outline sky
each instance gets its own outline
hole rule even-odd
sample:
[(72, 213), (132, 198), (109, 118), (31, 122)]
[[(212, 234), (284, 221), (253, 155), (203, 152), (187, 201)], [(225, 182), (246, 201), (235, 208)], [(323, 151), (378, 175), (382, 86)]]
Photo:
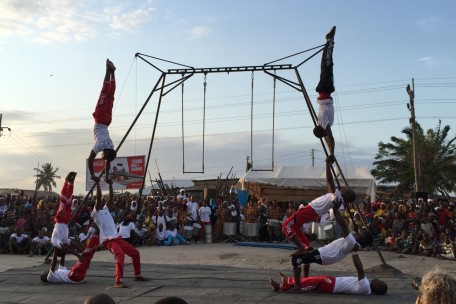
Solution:
[[(336, 91), (333, 95), (336, 111), (333, 133), (336, 141), (335, 154), (344, 171), (364, 166), (372, 169), (379, 142), (389, 142), (392, 136), (405, 137), (400, 131), (409, 125), (407, 84), (414, 85), (416, 119), (425, 130), (435, 128), (439, 122), (452, 127), (449, 135), (454, 136), (456, 128), (456, 46), (455, 1), (341, 1), (261, 0), (129, 1), (51, 0), (33, 1), (5, 0), (0, 2), (0, 111), (3, 117), (1, 126), (11, 128), (11, 132), (5, 129), (0, 139), (0, 188), (35, 189), (35, 168), (49, 162), (61, 177), (55, 190), (59, 192), (67, 172), (77, 171), (75, 193), (85, 193), (86, 161), (93, 145), (93, 112), (101, 87), (107, 57), (116, 65), (117, 89), (110, 134), (116, 146), (126, 137), (118, 156), (148, 155), (158, 104), (157, 91), (146, 104), (146, 100), (162, 73), (135, 55), (139, 53), (169, 61), (149, 59), (161, 71), (177, 67), (176, 63), (198, 68), (248, 66), (258, 66), (294, 54), (301, 53), (279, 62), (295, 65), (304, 62), (298, 70), (313, 105), (317, 110), (315, 89), (319, 75), (320, 53), (309, 59), (317, 50), (299, 53), (325, 44), (325, 35), (333, 25), (337, 26), (334, 51), (334, 74)], [(302, 94), (280, 82), (274, 83), (271, 77), (261, 72), (240, 72), (198, 74), (181, 85), (162, 98), (148, 169), (153, 180), (160, 173), (163, 179), (205, 179), (229, 176), (239, 178), (245, 173), (247, 155), (253, 159), (254, 168), (267, 169), (276, 166), (324, 166), (325, 155), (320, 141), (312, 135), (313, 123)], [(297, 75), (279, 70), (278, 75), (291, 79)], [(125, 135), (137, 116), (137, 121), (130, 133)], [(137, 114), (145, 104), (142, 114)]]

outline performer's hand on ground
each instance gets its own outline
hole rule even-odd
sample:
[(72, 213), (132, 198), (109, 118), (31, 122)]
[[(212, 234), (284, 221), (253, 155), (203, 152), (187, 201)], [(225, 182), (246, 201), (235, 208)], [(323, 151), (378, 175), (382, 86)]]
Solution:
[(95, 183), (99, 183), (100, 181), (100, 179), (94, 175), (91, 175), (90, 179), (91, 177), (91, 181), (92, 179)]

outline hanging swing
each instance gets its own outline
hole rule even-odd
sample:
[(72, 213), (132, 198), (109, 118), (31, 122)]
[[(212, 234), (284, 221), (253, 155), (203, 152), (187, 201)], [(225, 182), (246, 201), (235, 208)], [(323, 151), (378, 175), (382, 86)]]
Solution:
[(206, 101), (206, 97), (207, 77), (207, 73), (204, 73), (203, 94), (203, 112), (202, 135), (202, 162), (201, 171), (186, 171), (185, 164), (185, 149), (184, 116), (184, 82), (182, 82), (181, 87), (181, 97), (182, 107), (181, 121), (182, 143), (182, 153), (183, 173), (197, 173), (204, 174), (205, 149), (205, 123)]
[(254, 94), (254, 73), (252, 70), (251, 77), (251, 134), (250, 139), (251, 153), (250, 157), (251, 161), (251, 171), (274, 171), (274, 153), (275, 131), (275, 112), (276, 90), (276, 73), (274, 70), (273, 85), (273, 99), (272, 101), (273, 105), (272, 124), (272, 128), (271, 163), (271, 168), (267, 169), (255, 169), (254, 165), (253, 150), (253, 124)]

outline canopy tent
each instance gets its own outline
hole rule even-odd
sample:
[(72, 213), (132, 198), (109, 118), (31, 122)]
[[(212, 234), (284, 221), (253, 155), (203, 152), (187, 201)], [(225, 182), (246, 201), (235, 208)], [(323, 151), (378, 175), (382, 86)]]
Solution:
[[(250, 170), (243, 176), (239, 180), (236, 186), (237, 189), (247, 190), (249, 194), (257, 197), (266, 196), (269, 200), (288, 201), (294, 201), (306, 199), (312, 199), (326, 192), (326, 181), (325, 168), (311, 167), (298, 167), (276, 166), (273, 171), (254, 171)], [(375, 197), (376, 186), (374, 178), (369, 171), (367, 167), (360, 167), (353, 170), (347, 170), (344, 175), (349, 187), (358, 194), (371, 197)], [(345, 184), (338, 173), (338, 180), (343, 188)]]
[[(169, 179), (167, 180), (163, 180), (163, 184), (168, 186), (171, 189), (180, 188), (186, 189), (194, 186), (194, 184), (192, 180), (181, 180)], [(151, 186), (144, 188), (141, 195), (146, 196), (151, 195), (152, 192), (155, 192), (160, 191), (160, 187), (158, 183), (157, 182), (153, 182)], [(135, 194), (138, 195), (139, 193), (139, 189)]]

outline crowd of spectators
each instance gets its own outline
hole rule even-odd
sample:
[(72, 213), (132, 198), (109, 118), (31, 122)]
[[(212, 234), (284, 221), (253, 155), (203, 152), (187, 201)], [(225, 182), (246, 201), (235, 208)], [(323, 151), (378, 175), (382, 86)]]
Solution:
[[(376, 200), (370, 203), (364, 201), (359, 204), (359, 211), (366, 220), (370, 230), (374, 237), (375, 243), (380, 249), (398, 252), (405, 254), (421, 255), (438, 258), (455, 260), (455, 244), (456, 237), (455, 214), (455, 203), (444, 200), (432, 199), (414, 199), (391, 201), (387, 200), (383, 201), (376, 197)], [(356, 219), (361, 219), (360, 214), (352, 209)], [(358, 225), (364, 225), (361, 220)]]
[[(266, 242), (279, 242), (284, 239), (280, 224), (297, 210), (299, 203), (270, 201), (265, 198), (254, 198), (245, 205), (239, 204), (236, 196), (232, 195), (207, 201), (188, 194), (182, 189), (179, 195), (165, 198), (149, 196), (139, 201), (137, 196), (128, 193), (116, 194), (111, 210), (111, 214), (119, 228), (119, 234), (127, 241), (136, 246), (160, 246), (208, 242), (221, 242), (226, 240), (225, 223), (236, 223), (236, 235), (239, 239)], [(368, 229), (374, 236), (375, 243), (380, 249), (394, 251), (406, 254), (417, 254), (454, 260), (456, 231), (455, 224), (455, 204), (442, 200), (432, 199), (426, 200), (420, 199), (399, 200), (395, 201), (381, 200), (377, 197), (373, 202), (362, 201), (356, 207), (352, 202), (343, 214), (352, 230), (356, 227)], [(43, 255), (50, 250), (49, 240), (54, 224), (53, 220), (58, 203), (58, 197), (47, 196), (34, 199), (30, 197), (18, 195), (0, 196), (0, 253), (18, 253)], [(93, 206), (93, 201), (91, 197), (83, 204), (84, 197), (75, 196), (73, 200), (74, 220), (69, 226), (70, 236), (83, 242), (88, 238), (93, 224), (90, 216)], [(244, 230), (247, 224), (255, 224), (259, 234), (247, 237)], [(204, 239), (208, 228), (211, 233), (211, 239)], [(304, 227), (306, 234), (312, 232)], [(311, 234), (310, 239), (316, 239)]]

